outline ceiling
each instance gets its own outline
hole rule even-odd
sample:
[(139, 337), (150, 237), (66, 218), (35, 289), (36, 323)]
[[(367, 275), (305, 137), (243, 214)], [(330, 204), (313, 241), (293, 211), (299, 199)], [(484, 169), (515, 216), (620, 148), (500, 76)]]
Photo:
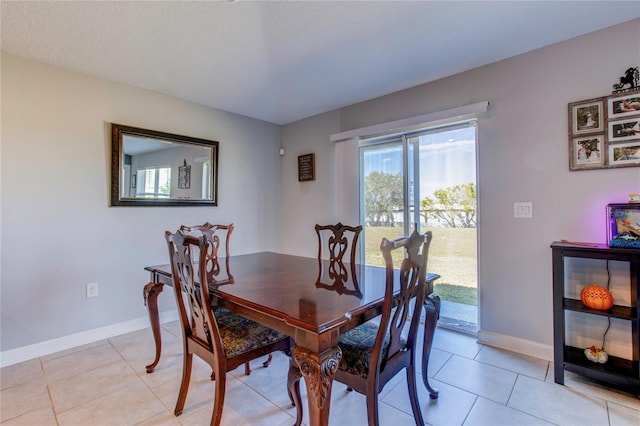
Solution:
[(1, 0), (2, 51), (38, 61), (278, 124), (283, 124), (425, 83), (640, 17), (640, 1), (242, 1), (47, 1), (15, 1)]

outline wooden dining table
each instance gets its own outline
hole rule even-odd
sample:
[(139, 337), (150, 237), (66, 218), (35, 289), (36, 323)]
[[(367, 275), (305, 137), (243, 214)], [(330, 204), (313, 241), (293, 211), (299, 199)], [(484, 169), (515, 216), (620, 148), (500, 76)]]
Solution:
[[(304, 379), (308, 397), (309, 421), (311, 425), (328, 425), (332, 380), (342, 356), (337, 340), (344, 333), (380, 315), (385, 291), (385, 268), (366, 265), (344, 265), (340, 274), (329, 274), (337, 269), (326, 260), (269, 252), (259, 252), (220, 259), (221, 272), (217, 281), (209, 284), (213, 305), (221, 306), (292, 337), (295, 341), (292, 356)], [(169, 264), (145, 267), (152, 277), (144, 289), (144, 299), (148, 309), (156, 347), (156, 359), (146, 367), (147, 374), (153, 372), (161, 357), (161, 340), (157, 298), (164, 285), (174, 286)], [(428, 384), (427, 366), (439, 310), (439, 299), (433, 291), (433, 283), (440, 275), (427, 273), (426, 313), (422, 367), (423, 382), (434, 399), (438, 391)]]

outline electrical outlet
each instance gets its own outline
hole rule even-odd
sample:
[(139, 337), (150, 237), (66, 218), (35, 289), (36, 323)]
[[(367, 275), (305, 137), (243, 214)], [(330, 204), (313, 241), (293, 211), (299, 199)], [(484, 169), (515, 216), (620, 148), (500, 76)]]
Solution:
[(532, 202), (514, 202), (514, 218), (533, 218), (533, 209)]
[(86, 298), (97, 297), (98, 295), (98, 285), (97, 281), (92, 283), (88, 283), (86, 286)]

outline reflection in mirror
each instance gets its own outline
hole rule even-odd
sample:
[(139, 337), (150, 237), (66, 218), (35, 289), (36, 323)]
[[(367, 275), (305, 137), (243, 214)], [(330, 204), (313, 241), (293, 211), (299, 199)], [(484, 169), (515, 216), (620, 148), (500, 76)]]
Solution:
[(358, 283), (358, 276), (356, 264), (351, 263), (345, 264), (340, 260), (326, 260), (318, 259), (318, 276), (315, 287), (335, 291), (339, 294), (353, 295), (361, 299), (363, 295)]
[(217, 205), (217, 176), (218, 142), (116, 124), (112, 124), (111, 206), (146, 206)]

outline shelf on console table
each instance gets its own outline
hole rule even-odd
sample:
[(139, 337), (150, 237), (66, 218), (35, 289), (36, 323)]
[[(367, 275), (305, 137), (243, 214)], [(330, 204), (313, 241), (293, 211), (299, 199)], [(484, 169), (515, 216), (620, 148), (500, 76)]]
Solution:
[[(640, 394), (640, 362), (639, 358), (640, 346), (639, 332), (640, 318), (638, 310), (640, 271), (640, 249), (611, 248), (603, 244), (555, 242), (551, 244), (553, 265), (554, 337), (554, 367), (555, 383), (564, 384), (564, 371), (568, 370), (609, 384), (613, 386), (635, 394)], [(609, 310), (601, 311), (588, 308), (579, 300), (564, 297), (565, 291), (565, 258), (580, 258), (610, 260), (628, 262), (630, 270), (630, 294), (633, 307), (615, 305)], [(573, 311), (588, 315), (596, 315), (619, 319), (631, 322), (632, 360), (610, 356), (606, 364), (594, 363), (586, 359), (583, 348), (576, 348), (566, 344), (565, 335), (565, 311)]]

